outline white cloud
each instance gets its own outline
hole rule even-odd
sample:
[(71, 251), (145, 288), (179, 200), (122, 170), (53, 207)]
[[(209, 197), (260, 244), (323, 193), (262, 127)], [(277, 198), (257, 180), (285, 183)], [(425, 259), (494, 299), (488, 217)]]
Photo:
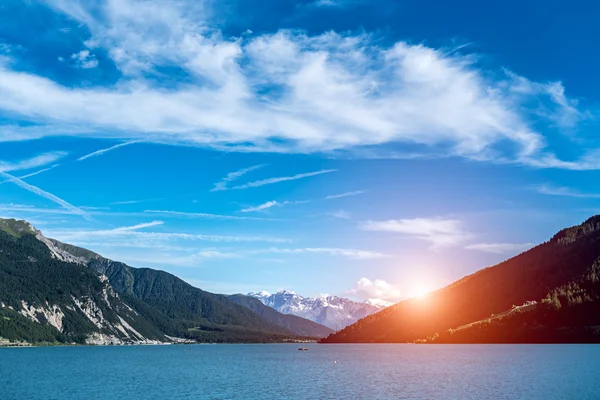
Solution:
[(319, 175), (338, 171), (334, 169), (329, 169), (327, 170), (322, 170), (313, 172), (297, 174), (292, 176), (270, 178), (252, 182), (242, 185), (233, 187), (230, 189), (245, 189), (254, 187), (258, 187), (277, 183), (282, 182), (296, 180)]
[(87, 159), (93, 157), (99, 156), (113, 150), (126, 146), (142, 142), (142, 141), (137, 140), (139, 141), (131, 141), (118, 144), (111, 147), (95, 151), (79, 158), (75, 161), (82, 161)]
[(228, 188), (227, 186), (229, 182), (235, 181), (244, 175), (248, 173), (263, 167), (262, 163), (261, 165), (257, 165), (242, 169), (228, 174), (220, 181), (216, 183), (214, 187), (211, 191), (218, 191), (227, 190)]
[(0, 177), (4, 178), (8, 181), (20, 187), (41, 197), (51, 201), (59, 205), (75, 214), (80, 215), (87, 219), (91, 219), (86, 212), (79, 208), (58, 197), (35, 186), (29, 184), (25, 182), (18, 178), (1, 171), (0, 172)]
[(399, 301), (402, 296), (402, 292), (398, 287), (380, 279), (371, 280), (363, 276), (348, 293), (358, 297), (362, 300), (382, 300), (394, 302)]
[(468, 240), (472, 235), (463, 229), (462, 224), (459, 220), (442, 218), (415, 218), (413, 219), (407, 219), (380, 221), (368, 221), (362, 225), (362, 229), (372, 231), (378, 231), (398, 233), (411, 237), (426, 241), (431, 243), (433, 249), (446, 246), (453, 246)]
[[(66, 152), (58, 151), (60, 152), (54, 152), (44, 153), (28, 159), (12, 162), (4, 161), (0, 161), (0, 171), (4, 172), (8, 172), (22, 170), (27, 170), (39, 167), (53, 163), (69, 154)], [(21, 177), (22, 180), (25, 177)], [(32, 175), (28, 175), (27, 177)]]
[(563, 187), (555, 186), (548, 184), (543, 184), (532, 187), (539, 193), (547, 195), (560, 196), (582, 198), (600, 198), (600, 194), (596, 193), (585, 193), (569, 187)]
[[(39, 125), (24, 127), (12, 126), (0, 131), (0, 140), (23, 140), (52, 135), (69, 135), (137, 139), (161, 143), (198, 145), (230, 151), (327, 152), (368, 147), (375, 152), (389, 153), (377, 146), (407, 144), (417, 148), (419, 153), (521, 163), (539, 167), (595, 169), (600, 167), (584, 149), (575, 161), (562, 161), (552, 151), (550, 139), (534, 129), (533, 118), (548, 120), (560, 126), (571, 125), (581, 119), (577, 104), (567, 98), (560, 82), (538, 84), (508, 73), (481, 70), (474, 57), (404, 42), (383, 47), (368, 35), (343, 35), (332, 32), (311, 36), (295, 31), (285, 31), (239, 38), (224, 37), (212, 21), (205, 2), (148, 0), (132, 0), (93, 2), (74, 0), (45, 0), (49, 5), (86, 26), (92, 37), (84, 44), (89, 50), (106, 52), (124, 78), (111, 87), (66, 87), (45, 77), (11, 69), (9, 64), (0, 62), (0, 110)], [(165, 67), (176, 68), (188, 76), (186, 83), (175, 84), (168, 92), (145, 77)], [(543, 112), (522, 106), (540, 98), (547, 99)]]
[(84, 49), (77, 53), (72, 54), (70, 58), (75, 64), (77, 66), (84, 69), (92, 69), (98, 67), (99, 62), (93, 54), (91, 54), (89, 50)]
[(325, 198), (325, 200), (336, 199), (363, 194), (366, 192), (362, 190), (358, 190), (358, 191), (347, 192), (335, 195), (330, 195)]
[(465, 249), (471, 250), (475, 250), (492, 253), (499, 254), (503, 254), (507, 253), (511, 254), (518, 253), (528, 250), (535, 245), (531, 243), (523, 243), (519, 244), (511, 243), (478, 243), (465, 246)]

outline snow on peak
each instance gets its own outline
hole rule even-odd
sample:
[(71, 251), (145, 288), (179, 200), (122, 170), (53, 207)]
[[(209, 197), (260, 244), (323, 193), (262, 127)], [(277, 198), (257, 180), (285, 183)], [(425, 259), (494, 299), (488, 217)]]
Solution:
[(372, 313), (379, 311), (383, 306), (366, 303), (355, 302), (346, 298), (326, 294), (322, 294), (313, 298), (300, 296), (296, 292), (285, 290), (281, 290), (276, 293), (268, 296), (262, 295), (263, 292), (259, 293), (249, 293), (249, 296), (256, 297), (264, 304), (282, 313), (294, 315), (308, 319), (336, 330), (341, 329)]

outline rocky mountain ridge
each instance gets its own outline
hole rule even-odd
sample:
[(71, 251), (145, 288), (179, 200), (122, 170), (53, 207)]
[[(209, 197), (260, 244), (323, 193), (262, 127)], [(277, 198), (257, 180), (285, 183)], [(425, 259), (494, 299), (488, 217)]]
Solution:
[(314, 298), (308, 297), (304, 297), (292, 291), (283, 290), (273, 294), (264, 291), (256, 293), (250, 293), (247, 295), (258, 299), (264, 304), (284, 314), (288, 314), (302, 317), (326, 326), (334, 330), (339, 330), (367, 316), (377, 312), (390, 305), (386, 303), (375, 304), (368, 301), (362, 303), (353, 301), (342, 297), (326, 295)]

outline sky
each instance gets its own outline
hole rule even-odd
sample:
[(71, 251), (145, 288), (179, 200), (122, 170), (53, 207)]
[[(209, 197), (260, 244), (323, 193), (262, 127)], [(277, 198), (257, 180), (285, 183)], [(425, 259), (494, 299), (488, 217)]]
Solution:
[(474, 1), (290, 0), (3, 0), (0, 5), (0, 217), (27, 219), (47, 236), (84, 247), (136, 267), (148, 267), (166, 270), (205, 290), (221, 293), (291, 290), (306, 296), (339, 295), (361, 301), (372, 298), (394, 301), (443, 286), (546, 241), (559, 230), (600, 213), (600, 139), (598, 132), (600, 80), (596, 79), (600, 57), (596, 51), (600, 6), (597, 2), (544, 0), (489, 2)]

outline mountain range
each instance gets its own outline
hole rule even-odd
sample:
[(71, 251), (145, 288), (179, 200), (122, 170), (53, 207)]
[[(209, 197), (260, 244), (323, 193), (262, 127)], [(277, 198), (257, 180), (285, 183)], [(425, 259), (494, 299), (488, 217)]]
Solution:
[(0, 342), (108, 344), (184, 342), (271, 342), (322, 337), (332, 332), (329, 328), (299, 317), (281, 314), (250, 297), (213, 294), (194, 287), (167, 272), (145, 268), (134, 268), (122, 263), (107, 259), (91, 251), (47, 238), (27, 222), (0, 218)]
[(562, 230), (548, 241), (497, 265), (483, 269), (431, 294), (425, 298), (405, 300), (323, 339), (324, 343), (370, 342), (465, 343), (523, 343), (600, 342), (600, 215), (591, 218), (580, 225)]
[(482, 269), (424, 297), (405, 300), (382, 309), (367, 303), (359, 303), (333, 296), (306, 298), (293, 292), (283, 291), (272, 295), (266, 292), (230, 296), (210, 293), (194, 287), (167, 272), (145, 268), (133, 268), (123, 263), (107, 259), (91, 251), (47, 238), (25, 221), (0, 219), (0, 342), (102, 344), (205, 342), (279, 342), (321, 338), (323, 343), (379, 343), (402, 342), (425, 343), (513, 343), (600, 342), (600, 216), (595, 216), (579, 225), (560, 231), (549, 240), (524, 253), (491, 267)]
[(376, 302), (367, 300), (366, 302), (356, 302), (342, 297), (325, 295), (316, 298), (304, 297), (299, 295), (291, 291), (283, 290), (273, 294), (264, 291), (256, 293), (249, 293), (248, 295), (259, 300), (265, 305), (270, 307), (284, 314), (289, 314), (305, 318), (323, 325), (335, 330), (341, 329), (369, 315), (379, 311), (392, 304), (380, 301)]

